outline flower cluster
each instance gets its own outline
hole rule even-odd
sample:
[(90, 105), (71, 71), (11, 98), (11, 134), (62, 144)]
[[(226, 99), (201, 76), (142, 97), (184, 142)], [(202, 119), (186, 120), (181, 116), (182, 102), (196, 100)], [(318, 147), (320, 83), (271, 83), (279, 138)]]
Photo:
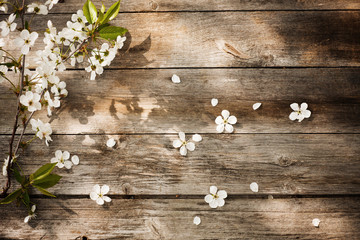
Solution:
[(45, 139), (45, 142), (48, 147), (49, 145), (49, 141), (53, 141), (52, 140), (50, 136), (52, 133), (52, 129), (50, 124), (49, 123), (45, 123), (45, 125), (39, 118), (38, 120), (32, 119), (31, 118), (30, 123), (32, 126), (33, 131), (37, 132), (36, 133), (36, 137), (37, 137), (40, 139)]

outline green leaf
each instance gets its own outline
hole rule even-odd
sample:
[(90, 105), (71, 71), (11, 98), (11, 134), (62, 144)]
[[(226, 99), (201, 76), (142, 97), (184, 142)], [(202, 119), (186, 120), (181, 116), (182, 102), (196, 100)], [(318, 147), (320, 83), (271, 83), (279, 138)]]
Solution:
[(25, 179), (25, 177), (21, 176), (20, 171), (19, 173), (18, 169), (15, 168), (14, 170), (14, 174), (15, 178), (17, 181), (18, 182), (21, 184), (23, 184)]
[(107, 23), (107, 22), (112, 20), (113, 19), (118, 15), (120, 8), (120, 4), (121, 0), (118, 1), (111, 6), (106, 13), (102, 22), (100, 23)]
[(39, 168), (36, 172), (30, 175), (30, 179), (33, 181), (38, 180), (44, 178), (50, 174), (54, 168), (57, 163), (48, 163)]
[(98, 20), (100, 22), (103, 20), (104, 16), (104, 15), (100, 10)]
[(100, 12), (103, 13), (105, 12), (105, 7), (103, 3), (102, 4), (102, 8), (101, 6)]
[(47, 196), (53, 197), (57, 197), (54, 195), (42, 188), (37, 186), (35, 186), (41, 193)]
[(23, 201), (25, 205), (29, 207), (30, 203), (30, 199), (27, 189), (23, 194)]
[(89, 23), (91, 24), (95, 22), (97, 18), (97, 10), (94, 4), (89, 0), (87, 0), (83, 7), (83, 11), (84, 15)]
[(100, 37), (104, 38), (108, 40), (116, 40), (117, 37), (121, 35), (121, 36), (125, 35), (125, 34), (128, 30), (124, 28), (120, 27), (112, 26), (106, 26), (108, 27), (103, 27), (99, 32)]
[(58, 175), (54, 174), (51, 174), (39, 180), (33, 181), (32, 184), (35, 187), (39, 187), (43, 189), (46, 189), (51, 187), (57, 184), (62, 177)]
[(10, 203), (20, 196), (22, 192), (22, 188), (21, 188), (17, 190), (8, 195), (8, 196), (1, 201), (0, 200), (0, 204), (8, 204)]

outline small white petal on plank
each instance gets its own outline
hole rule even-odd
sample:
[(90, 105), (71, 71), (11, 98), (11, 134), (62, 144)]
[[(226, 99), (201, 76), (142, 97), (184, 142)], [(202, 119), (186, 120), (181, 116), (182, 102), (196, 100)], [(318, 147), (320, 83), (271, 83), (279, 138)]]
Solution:
[(256, 182), (252, 182), (250, 185), (250, 189), (254, 192), (258, 192), (258, 184)]
[(171, 79), (173, 83), (180, 83), (181, 82), (180, 77), (175, 74), (174, 73)]
[(111, 148), (115, 146), (116, 142), (114, 139), (115, 138), (110, 138), (107, 142), (107, 144), (106, 142), (107, 147)]
[(218, 99), (214, 98), (211, 100), (211, 103), (213, 107), (217, 106), (218, 102)]
[(201, 221), (200, 217), (196, 216), (195, 215), (193, 222), (195, 225), (199, 225), (201, 222)]
[(316, 218), (312, 220), (312, 224), (316, 227), (319, 227), (320, 221), (318, 218)]
[(262, 104), (263, 103), (257, 103), (253, 104), (253, 110), (257, 110)]
[(197, 134), (194, 134), (192, 137), (193, 141), (198, 142), (202, 141), (202, 139), (201, 135)]

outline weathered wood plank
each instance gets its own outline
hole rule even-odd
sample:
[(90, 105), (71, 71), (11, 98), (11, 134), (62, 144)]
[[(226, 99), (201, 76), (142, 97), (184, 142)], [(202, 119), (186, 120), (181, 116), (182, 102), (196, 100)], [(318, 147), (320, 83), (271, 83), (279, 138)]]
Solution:
[[(0, 238), (5, 239), (17, 239), (21, 238), (32, 239), (74, 239), (80, 236), (86, 236), (91, 239), (247, 239), (358, 239), (360, 235), (359, 216), (360, 218), (359, 198), (289, 199), (234, 199), (229, 196), (224, 207), (213, 210), (201, 199), (159, 199), (155, 200), (145, 199), (126, 200), (122, 199), (113, 199), (109, 205), (101, 207), (89, 199), (34, 199), (38, 206), (38, 216), (28, 224), (23, 224), (24, 210), (14, 206), (0, 206), (0, 212), (3, 221), (0, 227)], [(198, 227), (192, 223), (194, 216), (201, 216), (202, 223)], [(312, 218), (319, 218), (321, 221), (319, 229), (312, 225)]]
[[(73, 134), (82, 133), (172, 133), (180, 131), (206, 133), (216, 133), (216, 125), (214, 121), (223, 109), (227, 109), (238, 118), (239, 123), (235, 125), (235, 133), (360, 133), (360, 87), (358, 77), (360, 73), (360, 69), (218, 69), (134, 70), (107, 70), (102, 77), (95, 81), (90, 81), (88, 74), (84, 71), (69, 71), (60, 75), (61, 79), (67, 82), (69, 96), (65, 98), (62, 107), (50, 120), (55, 133)], [(16, 101), (15, 96), (10, 94), (4, 82), (0, 87), (0, 111), (3, 115), (0, 119), (0, 133), (11, 133), (12, 129)], [(312, 113), (311, 117), (300, 123), (290, 121), (288, 117), (292, 110), (289, 105), (294, 102), (307, 102)], [(178, 74), (183, 81), (179, 84), (173, 84), (170, 79), (173, 73)], [(41, 114), (35, 115), (44, 121), (48, 121), (47, 113), (44, 109)], [(219, 98), (219, 105), (213, 108), (210, 103), (212, 97)], [(254, 102), (262, 102), (263, 106), (255, 112), (252, 108)]]
[[(124, 0), (121, 4), (120, 12), (157, 11), (211, 11), (234, 10), (318, 10), (355, 9), (360, 9), (360, 3), (355, 0), (307, 0), (289, 0), (285, 1), (281, 0), (259, 0), (255, 1), (241, 0), (237, 1), (229, 0), (216, 1), (210, 0), (199, 0), (195, 1), (191, 0), (149, 0), (145, 1), (141, 0)], [(51, 12), (58, 13), (71, 13), (80, 9), (81, 9), (84, 1), (74, 0), (67, 0), (55, 6)], [(109, 8), (114, 1), (104, 1), (105, 6)], [(100, 7), (101, 5), (101, 0), (94, 0), (95, 6)]]
[[(122, 13), (113, 24), (128, 28), (130, 32), (126, 45), (110, 68), (144, 68), (199, 67), (262, 67), (285, 66), (360, 66), (360, 38), (360, 11), (345, 11), (341, 12), (333, 11), (285, 12), (278, 12), (175, 12), (166, 13)], [(46, 29), (46, 23), (49, 18), (59, 26), (64, 27), (71, 14), (65, 15), (55, 15), (36, 18), (33, 25), (33, 30)], [(224, 41), (235, 48), (243, 55), (247, 55), (249, 59), (240, 58), (219, 49), (215, 41)], [(11, 44), (17, 35), (13, 34), (8, 39), (8, 49), (15, 51), (17, 48)], [(38, 38), (34, 50), (43, 49), (42, 39)], [(29, 55), (35, 57), (35, 50)], [(29, 66), (34, 66), (32, 61)]]
[[(251, 182), (257, 182), (260, 187), (259, 194), (360, 194), (360, 148), (360, 135), (340, 134), (273, 134), (221, 135), (203, 135), (203, 141), (196, 144), (196, 150), (189, 153), (187, 157), (180, 156), (179, 150), (173, 148), (172, 141), (179, 138), (175, 135), (129, 135), (113, 136), (120, 141), (115, 149), (106, 148), (107, 135), (72, 135), (54, 136), (50, 147), (46, 147), (43, 142), (37, 141), (30, 146), (21, 160), (25, 173), (29, 174), (42, 165), (50, 161), (56, 150), (66, 150), (80, 157), (80, 165), (74, 166), (71, 170), (61, 169), (56, 169), (56, 173), (63, 175), (62, 182), (50, 190), (56, 194), (88, 194), (94, 184), (108, 184), (112, 189), (112, 194), (148, 194), (152, 195), (173, 194), (206, 194), (210, 185), (216, 185), (228, 191), (229, 194), (252, 194), (249, 186)], [(8, 149), (6, 143), (10, 136), (0, 136), (1, 153), (5, 153)], [(5, 181), (1, 175), (0, 182)]]

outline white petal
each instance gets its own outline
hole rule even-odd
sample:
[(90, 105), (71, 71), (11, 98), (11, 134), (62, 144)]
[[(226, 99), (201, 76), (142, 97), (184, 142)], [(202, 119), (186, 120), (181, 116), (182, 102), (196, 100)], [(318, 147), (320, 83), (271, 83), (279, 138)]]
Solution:
[(174, 140), (173, 143), (173, 147), (177, 148), (181, 147), (182, 143), (182, 141), (178, 140)]
[(225, 120), (228, 119), (229, 115), (230, 117), (230, 112), (227, 110), (223, 110), (221, 114)]
[(55, 165), (59, 168), (63, 168), (64, 166), (64, 164), (60, 162), (57, 162), (59, 163)]
[(236, 124), (237, 120), (238, 119), (234, 116), (230, 116), (228, 119), (228, 123), (232, 124)]
[(65, 161), (66, 160), (70, 158), (70, 153), (68, 151), (64, 151), (62, 155)]
[(312, 220), (312, 224), (316, 227), (319, 227), (320, 221), (318, 218), (316, 218)]
[(53, 163), (59, 162), (58, 161), (58, 159), (56, 158), (52, 158), (50, 162)]
[(211, 194), (207, 194), (209, 195), (206, 195), (204, 199), (206, 203), (209, 203), (214, 200), (213, 196)]
[(71, 161), (65, 161), (64, 164), (65, 168), (70, 169), (71, 169), (72, 165), (73, 165)]
[(257, 103), (253, 104), (253, 110), (257, 110), (262, 104), (263, 103)]
[(106, 202), (111, 202), (111, 198), (107, 196), (103, 196), (103, 200)]
[(218, 99), (214, 98), (211, 100), (212, 107), (213, 105), (215, 107), (218, 103)]
[(183, 132), (179, 132), (179, 135), (178, 133), (180, 140), (185, 141), (185, 133)]
[(107, 142), (107, 144), (106, 142), (107, 147), (111, 148), (115, 146), (116, 142), (114, 138), (110, 138)]
[(220, 198), (224, 199), (227, 198), (227, 192), (224, 190), (220, 190), (220, 192), (219, 190), (217, 194), (219, 197)]
[(187, 154), (187, 150), (185, 146), (182, 146), (180, 149), (180, 153), (182, 156), (186, 156)]
[(218, 207), (220, 207), (224, 206), (225, 202), (225, 200), (221, 198), (217, 198), (219, 199), (216, 199)]
[(302, 103), (300, 107), (300, 110), (303, 111), (307, 109), (308, 108), (308, 104), (306, 103)]
[(198, 142), (202, 141), (202, 139), (201, 135), (197, 134), (194, 134), (192, 137), (193, 141)]
[(250, 189), (254, 192), (258, 192), (258, 184), (256, 182), (252, 182), (250, 185)]
[(201, 222), (201, 221), (200, 217), (196, 216), (195, 215), (193, 222), (195, 225), (199, 225)]
[(26, 216), (24, 219), (24, 223), (28, 223), (29, 219), (30, 221), (31, 216)]
[(218, 124), (222, 124), (223, 122), (223, 118), (220, 116), (219, 116), (215, 119), (215, 123)]
[(181, 82), (180, 77), (175, 74), (173, 74), (172, 78), (172, 82), (175, 83), (180, 83)]
[(96, 203), (100, 205), (103, 205), (104, 204), (104, 200), (100, 197), (96, 199)]
[(90, 193), (90, 198), (95, 201), (95, 199), (96, 201), (99, 196), (97, 193), (93, 192)]
[(311, 111), (309, 110), (305, 110), (301, 112), (303, 113), (301, 114), (305, 117), (303, 118), (309, 118), (311, 115)]
[(30, 211), (34, 213), (36, 209), (36, 205), (32, 205), (31, 209), (32, 210)]
[(216, 128), (217, 132), (222, 133), (223, 132), (225, 127), (224, 124), (218, 124)]
[(194, 151), (195, 149), (195, 144), (191, 142), (189, 142), (186, 144), (186, 148), (190, 151)]
[(217, 208), (218, 206), (218, 201), (215, 199), (209, 203), (209, 206), (212, 208)]
[(299, 111), (299, 107), (298, 103), (293, 103), (289, 106), (295, 111)]
[(297, 112), (293, 112), (289, 115), (289, 119), (293, 121), (297, 119), (298, 117), (298, 113)]
[(72, 161), (74, 165), (78, 165), (79, 163), (79, 157), (77, 155), (73, 155), (71, 159), (71, 161)]
[(109, 192), (109, 186), (107, 185), (103, 185), (101, 188), (101, 194), (105, 195), (106, 194)]
[(232, 133), (234, 129), (232, 125), (230, 124), (225, 124), (225, 130), (230, 133)]
[(57, 150), (55, 153), (56, 158), (61, 159), (62, 155), (62, 151), (61, 150)]
[(98, 194), (100, 194), (100, 188), (99, 184), (97, 184), (93, 187), (93, 191)]
[(298, 116), (298, 122), (301, 122), (305, 117), (301, 114), (299, 115)]
[(210, 193), (214, 195), (217, 193), (217, 187), (215, 186), (211, 186), (210, 189)]

